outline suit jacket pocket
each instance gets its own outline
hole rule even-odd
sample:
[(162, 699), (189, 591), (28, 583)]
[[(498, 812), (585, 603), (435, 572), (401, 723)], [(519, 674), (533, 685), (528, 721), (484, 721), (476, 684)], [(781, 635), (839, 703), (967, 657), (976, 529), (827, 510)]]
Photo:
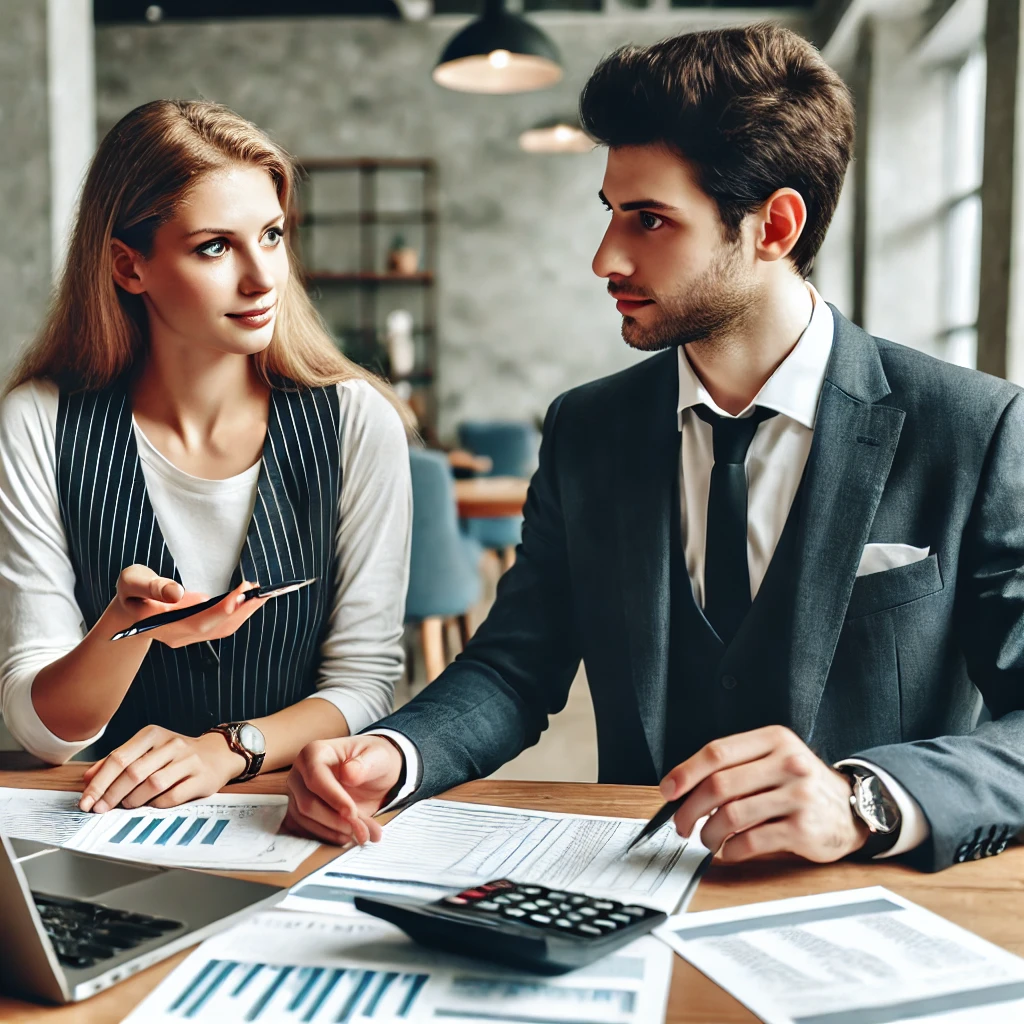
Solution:
[(861, 617), (906, 604), (942, 590), (944, 586), (939, 566), (938, 555), (934, 553), (924, 559), (906, 565), (859, 577), (855, 581), (846, 615), (847, 620)]

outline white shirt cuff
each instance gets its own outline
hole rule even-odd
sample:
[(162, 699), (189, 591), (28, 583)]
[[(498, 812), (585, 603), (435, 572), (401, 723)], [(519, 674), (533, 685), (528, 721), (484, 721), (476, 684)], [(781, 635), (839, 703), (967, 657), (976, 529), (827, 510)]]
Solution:
[(405, 780), (395, 797), (385, 806), (381, 807), (377, 813), (384, 813), (407, 801), (419, 787), (422, 776), (422, 767), (419, 752), (414, 743), (401, 733), (388, 729), (374, 729), (365, 731), (362, 735), (378, 735), (386, 737), (397, 745), (403, 756), (405, 771)]
[(36, 672), (25, 677), (8, 680), (3, 709), (5, 723), (13, 738), (30, 753), (41, 760), (54, 765), (64, 764), (74, 755), (100, 739), (105, 731), (105, 726), (95, 735), (87, 739), (70, 741), (57, 736), (44, 724), (35, 708), (31, 694)]
[(875, 774), (886, 788), (899, 809), (901, 816), (901, 826), (899, 838), (893, 848), (876, 855), (874, 859), (885, 859), (900, 855), (916, 848), (930, 836), (930, 826), (924, 813), (917, 801), (908, 793), (900, 783), (884, 770), (872, 762), (857, 758), (848, 758), (835, 763), (833, 767), (837, 769), (847, 766), (864, 768)]

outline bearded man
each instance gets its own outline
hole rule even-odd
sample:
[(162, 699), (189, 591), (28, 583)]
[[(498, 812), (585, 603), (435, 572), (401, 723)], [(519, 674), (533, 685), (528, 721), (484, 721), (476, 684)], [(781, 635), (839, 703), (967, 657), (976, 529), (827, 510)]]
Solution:
[(363, 735), (310, 744), (297, 761), (289, 782), (291, 824), (330, 841), (378, 839), (377, 811), (488, 774), (538, 739), (551, 714), (561, 709), (582, 657), (596, 712), (601, 782), (660, 785), (666, 800), (686, 796), (674, 820), (683, 835), (707, 815), (700, 839), (724, 861), (793, 853), (813, 861), (897, 856), (925, 871), (1000, 852), (1024, 823), (1024, 408), (1020, 388), (866, 334), (824, 301), (806, 280), (837, 203), (851, 153), (854, 118), (848, 91), (811, 45), (787, 29), (762, 25), (684, 35), (644, 48), (625, 46), (599, 64), (580, 96), (583, 125), (609, 149), (601, 196), (611, 219), (592, 266), (618, 304), (625, 342), (655, 355), (625, 371), (566, 392), (550, 406), (515, 565), (502, 579), (492, 613), (460, 657), (416, 699)]

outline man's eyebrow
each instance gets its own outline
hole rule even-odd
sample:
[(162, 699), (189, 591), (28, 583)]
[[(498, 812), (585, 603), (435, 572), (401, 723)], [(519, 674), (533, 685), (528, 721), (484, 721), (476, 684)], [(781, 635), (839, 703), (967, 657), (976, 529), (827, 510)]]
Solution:
[[(209, 233), (209, 234), (233, 236), (236, 233), (230, 229), (214, 228), (202, 228), (189, 233), (184, 237), (191, 237), (195, 235)], [(284, 215), (283, 212), (273, 218), (262, 227), (261, 232), (266, 230), (281, 220)]]
[[(678, 212), (678, 208), (657, 200), (651, 199), (643, 199), (620, 204), (620, 210), (627, 212), (642, 209), (653, 209), (671, 212)], [(610, 207), (612, 206), (601, 189), (598, 194), (599, 199), (606, 205)]]

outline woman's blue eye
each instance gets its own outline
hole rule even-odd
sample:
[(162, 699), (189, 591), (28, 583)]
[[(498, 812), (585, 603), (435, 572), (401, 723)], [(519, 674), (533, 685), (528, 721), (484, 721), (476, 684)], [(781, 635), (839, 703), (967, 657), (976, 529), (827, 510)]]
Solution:
[(283, 238), (283, 230), (278, 227), (273, 227), (268, 230), (264, 236), (264, 242), (270, 246), (276, 246)]
[(221, 239), (215, 239), (200, 247), (197, 251), (204, 255), (212, 257), (218, 257), (222, 255), (226, 252), (226, 242)]
[[(644, 227), (650, 230), (655, 230), (662, 223), (662, 219), (648, 212), (641, 212), (639, 216)], [(655, 221), (658, 223), (652, 225), (649, 221)]]

